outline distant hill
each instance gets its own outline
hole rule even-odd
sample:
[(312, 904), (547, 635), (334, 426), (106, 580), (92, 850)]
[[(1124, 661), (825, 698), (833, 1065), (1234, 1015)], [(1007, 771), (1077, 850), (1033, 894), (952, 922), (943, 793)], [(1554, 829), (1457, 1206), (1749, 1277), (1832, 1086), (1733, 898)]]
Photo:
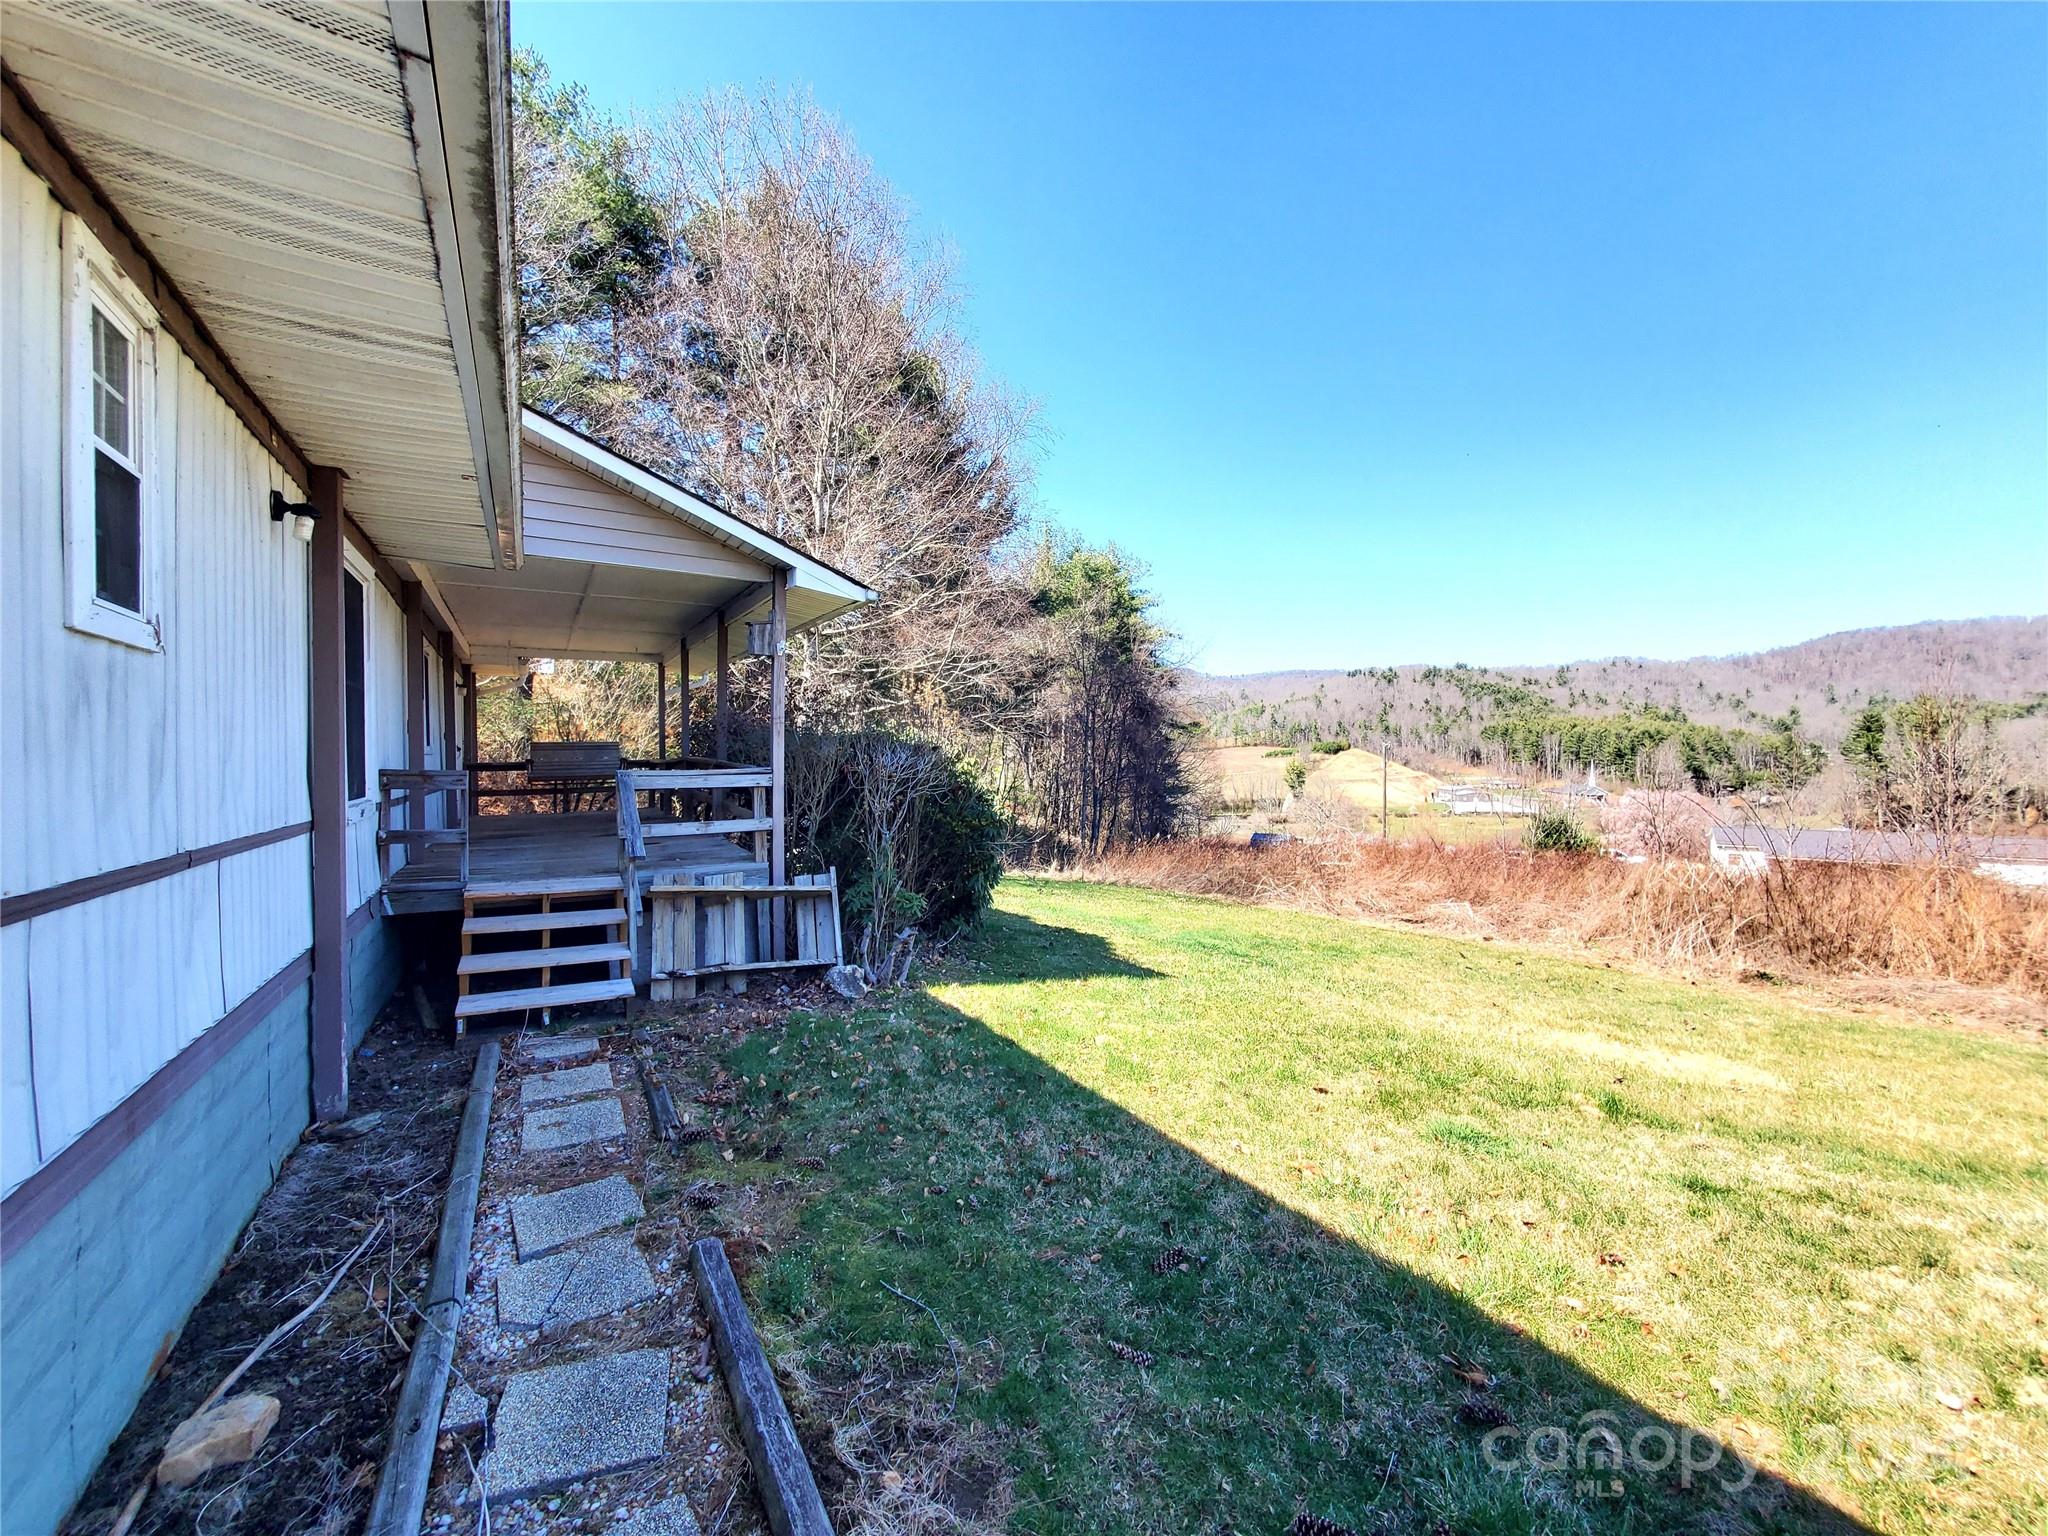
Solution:
[[(1348, 736), (1362, 746), (1375, 743), (1381, 709), (1387, 710), (1397, 751), (1455, 754), (1476, 748), (1480, 726), (1502, 710), (1536, 702), (1593, 716), (1648, 705), (1680, 709), (1700, 723), (1762, 732), (1791, 717), (1801, 733), (1833, 749), (1855, 712), (1874, 696), (1897, 698), (1932, 687), (2016, 705), (2048, 696), (2048, 616), (1988, 618), (1847, 631), (1764, 652), (1671, 661), (1625, 658), (1515, 666), (1414, 665), (1225, 676), (1189, 673), (1184, 687), (1191, 706), (1220, 741), (1253, 741)], [(2010, 722), (2009, 744), (2029, 761), (2048, 754), (2048, 710), (2034, 718)]]

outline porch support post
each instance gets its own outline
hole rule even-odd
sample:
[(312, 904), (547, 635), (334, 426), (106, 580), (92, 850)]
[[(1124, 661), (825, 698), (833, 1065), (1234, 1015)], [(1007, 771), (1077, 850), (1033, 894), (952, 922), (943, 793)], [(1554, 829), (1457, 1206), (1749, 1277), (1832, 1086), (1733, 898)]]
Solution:
[(721, 608), (716, 617), (716, 632), (714, 686), (714, 757), (721, 762), (730, 761), (730, 709), (729, 644), (726, 612)]
[(309, 494), (319, 510), (310, 551), (311, 594), (310, 786), (313, 959), (310, 1012), (313, 1115), (320, 1122), (344, 1117), (348, 1106), (347, 818), (343, 496), (341, 472), (325, 466), (310, 470)]
[(463, 746), (465, 767), (472, 767), (478, 758), (478, 707), (475, 670), (473, 664), (465, 663), (462, 668), (464, 700)]
[(679, 640), (678, 719), (678, 757), (687, 759), (692, 751), (690, 683), (691, 667), (689, 640), (686, 633)]
[(456, 669), (453, 638), (446, 630), (439, 632), (437, 648), (442, 662), (442, 733), (440, 769), (453, 769), (456, 765)]
[[(787, 695), (787, 598), (789, 573), (783, 569), (774, 576), (771, 615), (772, 658), (770, 715), (771, 827), (770, 883), (779, 886), (787, 883), (785, 748), (785, 719)], [(778, 899), (771, 903), (771, 959), (782, 959), (784, 954), (783, 925), (784, 903)]]
[(657, 705), (656, 709), (657, 725), (657, 761), (666, 762), (668, 754), (667, 670), (665, 660), (657, 659)]
[[(402, 585), (405, 626), (405, 691), (408, 770), (421, 771), (426, 767), (425, 744), (426, 693), (424, 655), (426, 631), (423, 587), (418, 582), (406, 581)], [(407, 827), (416, 826), (409, 798)]]

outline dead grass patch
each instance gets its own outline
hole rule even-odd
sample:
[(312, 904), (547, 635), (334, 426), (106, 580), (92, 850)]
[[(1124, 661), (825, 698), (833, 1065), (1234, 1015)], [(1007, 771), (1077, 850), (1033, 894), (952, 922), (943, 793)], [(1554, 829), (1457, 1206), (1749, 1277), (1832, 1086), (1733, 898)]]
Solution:
[(1656, 966), (1723, 973), (1779, 972), (1806, 977), (1924, 981), (2000, 990), (2020, 1000), (2019, 1013), (2037, 1020), (2048, 997), (2048, 899), (1968, 873), (1917, 867), (1784, 865), (1761, 877), (1735, 878), (1709, 866), (1672, 861), (1629, 864), (1598, 857), (1530, 854), (1520, 849), (1334, 838), (1257, 850), (1206, 839), (1148, 845), (1103, 859), (1081, 873), (1086, 878), (1490, 937), (1566, 946), (1598, 946)]

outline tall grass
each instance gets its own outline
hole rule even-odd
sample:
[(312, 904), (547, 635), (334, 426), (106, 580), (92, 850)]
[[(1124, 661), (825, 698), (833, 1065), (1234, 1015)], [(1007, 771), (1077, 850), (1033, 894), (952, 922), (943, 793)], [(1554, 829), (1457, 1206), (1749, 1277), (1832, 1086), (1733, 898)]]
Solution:
[(1653, 964), (1712, 970), (1765, 969), (1833, 976), (1928, 978), (2003, 988), (2048, 1001), (2048, 898), (1967, 873), (1926, 867), (1780, 865), (1761, 876), (1737, 877), (1707, 865), (1670, 861), (1629, 864), (1596, 856), (1544, 855), (1498, 846), (1449, 847), (1427, 842), (1390, 843), (1352, 836), (1252, 850), (1211, 839), (1148, 844), (1106, 858), (1081, 872), (1085, 878), (1548, 943), (1608, 946)]

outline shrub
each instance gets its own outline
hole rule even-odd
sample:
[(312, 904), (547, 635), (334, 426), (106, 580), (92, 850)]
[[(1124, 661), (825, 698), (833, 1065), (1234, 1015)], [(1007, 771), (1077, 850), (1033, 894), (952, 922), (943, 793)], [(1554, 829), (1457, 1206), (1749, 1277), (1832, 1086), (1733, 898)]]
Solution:
[(1601, 829), (1608, 845), (1620, 852), (1651, 858), (1677, 858), (1702, 860), (1708, 857), (1713, 818), (1710, 809), (1695, 796), (1672, 790), (1630, 790), (1617, 801), (1610, 801), (1602, 810)]
[[(873, 924), (880, 942), (898, 926), (911, 922), (940, 935), (973, 923), (985, 912), (1000, 874), (1011, 829), (969, 768), (929, 743), (885, 735), (805, 731), (791, 734), (792, 819), (798, 865), (817, 870), (837, 868), (846, 930), (851, 939)], [(874, 850), (883, 849), (885, 867), (878, 868)]]
[(1265, 758), (1277, 758), (1290, 756), (1293, 749), (1285, 747), (1272, 747), (1265, 750), (1263, 754)]
[(1348, 750), (1350, 745), (1348, 741), (1336, 739), (1323, 739), (1315, 742), (1312, 749), (1314, 753), (1325, 755), (1336, 755)]
[(1547, 809), (1540, 812), (1532, 821), (1525, 834), (1527, 845), (1535, 852), (1584, 854), (1600, 852), (1599, 836), (1570, 813), (1555, 809)]
[(1283, 772), (1283, 779), (1290, 793), (1299, 793), (1305, 785), (1308, 774), (1307, 766), (1297, 758), (1288, 763)]

